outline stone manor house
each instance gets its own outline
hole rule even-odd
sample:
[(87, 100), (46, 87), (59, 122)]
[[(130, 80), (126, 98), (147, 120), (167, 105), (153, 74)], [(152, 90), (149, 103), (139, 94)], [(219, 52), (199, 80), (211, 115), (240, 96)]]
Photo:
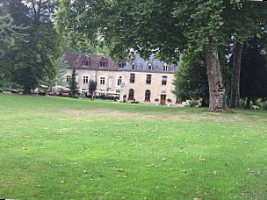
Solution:
[[(141, 103), (158, 103), (162, 105), (171, 104), (176, 104), (176, 96), (171, 92), (175, 89), (172, 83), (174, 79), (174, 73), (177, 69), (179, 65), (169, 65), (156, 59), (153, 55), (146, 61), (137, 54), (123, 62), (119, 63), (114, 62), (106, 56), (90, 55), (72, 54), (66, 53), (64, 56), (67, 66), (66, 81), (70, 81), (73, 68), (76, 68), (76, 72), (79, 91), (82, 92), (88, 92), (89, 85), (89, 81), (93, 80), (97, 82), (97, 86), (96, 95), (117, 96), (119, 100), (128, 102), (137, 101)], [(158, 98), (158, 102), (154, 100)], [(168, 99), (171, 101), (169, 104)]]

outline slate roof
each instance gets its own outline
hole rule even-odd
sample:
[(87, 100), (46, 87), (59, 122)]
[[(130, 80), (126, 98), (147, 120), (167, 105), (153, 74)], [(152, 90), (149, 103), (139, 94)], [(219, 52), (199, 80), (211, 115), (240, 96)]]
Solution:
[[(177, 70), (179, 66), (179, 65), (178, 61), (176, 65), (168, 65), (168, 71), (163, 71), (163, 67), (165, 63), (156, 59), (152, 54), (149, 59), (150, 60), (146, 60), (142, 58), (141, 58), (139, 54), (135, 54), (132, 58), (128, 58), (126, 62), (124, 63), (124, 67), (118, 67), (119, 65), (106, 56), (91, 55), (77, 54), (65, 53), (64, 55), (64, 59), (69, 67), (70, 68), (82, 69), (93, 70), (114, 71), (140, 71), (154, 73), (152, 72), (161, 73), (173, 73)], [(104, 62), (102, 61), (107, 61), (107, 66), (100, 66), (100, 62)], [(135, 68), (133, 70), (132, 66), (133, 62), (135, 64)], [(85, 65), (86, 60), (88, 62), (88, 66)], [(151, 64), (152, 68), (151, 70), (148, 66)]]
[[(83, 69), (94, 70), (104, 70), (108, 71), (113, 70), (118, 70), (117, 66), (116, 68), (116, 63), (107, 57), (106, 56), (92, 55), (77, 54), (65, 53), (64, 55), (64, 59), (69, 68)], [(108, 65), (104, 66), (100, 66), (100, 62), (102, 61), (106, 61)], [(86, 66), (85, 62), (88, 62), (88, 66)]]

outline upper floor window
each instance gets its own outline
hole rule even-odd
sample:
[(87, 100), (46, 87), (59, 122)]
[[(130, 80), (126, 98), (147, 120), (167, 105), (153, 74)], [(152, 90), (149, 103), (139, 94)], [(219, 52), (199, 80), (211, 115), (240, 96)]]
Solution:
[(67, 75), (66, 80), (66, 82), (70, 82), (71, 79), (71, 75)]
[(83, 76), (83, 83), (86, 84), (88, 83), (89, 79), (89, 77), (87, 76)]
[(162, 76), (162, 85), (166, 85), (167, 83), (167, 76)]
[(147, 74), (146, 80), (146, 84), (151, 84), (152, 75), (151, 74)]
[(121, 85), (122, 81), (122, 77), (121, 76), (118, 78), (117, 85)]
[(83, 65), (85, 66), (89, 66), (89, 61), (83, 61)]
[(125, 64), (123, 63), (119, 63), (118, 67), (120, 68), (124, 68)]
[(136, 69), (136, 67), (135, 63), (132, 63), (132, 69)]
[(100, 83), (101, 85), (105, 85), (105, 77), (100, 77)]
[(163, 66), (163, 71), (168, 71), (168, 65), (165, 63)]
[(148, 70), (152, 70), (152, 64), (150, 62), (148, 65)]
[(130, 76), (130, 83), (134, 83), (135, 81), (135, 74), (131, 73)]
[(107, 62), (101, 62), (98, 64), (102, 67), (106, 67), (107, 66)]

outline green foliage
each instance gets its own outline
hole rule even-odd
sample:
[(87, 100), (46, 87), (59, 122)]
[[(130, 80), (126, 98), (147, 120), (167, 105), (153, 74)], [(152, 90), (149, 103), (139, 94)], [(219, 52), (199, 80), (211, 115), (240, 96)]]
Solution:
[(267, 101), (265, 101), (261, 103), (261, 107), (263, 110), (267, 110)]
[(193, 99), (189, 101), (189, 107), (197, 107), (199, 103), (198, 104), (198, 100), (195, 100)]
[(53, 64), (54, 64), (55, 71), (53, 75), (55, 77), (53, 78), (46, 77), (43, 81), (38, 82), (44, 85), (46, 85), (50, 87), (51, 88), (56, 85), (59, 85), (65, 87), (67, 85), (65, 77), (66, 73), (67, 66), (66, 61), (63, 60), (63, 56), (56, 60), (55, 60)]
[(69, 83), (69, 87), (70, 91), (69, 94), (71, 97), (76, 97), (77, 93), (78, 93), (77, 90), (77, 85), (78, 85), (76, 81), (76, 69), (74, 68), (72, 72), (71, 78)]
[(7, 73), (12, 81), (24, 87), (24, 93), (29, 93), (38, 86), (38, 84), (45, 80), (54, 78), (56, 70), (54, 63), (62, 53), (61, 48), (62, 38), (56, 31), (50, 17), (53, 10), (53, 4), (49, 1), (32, 1), (28, 1), (27, 6), (18, 0), (6, 1), (6, 8), (13, 20), (14, 25), (19, 26), (27, 26), (27, 29), (20, 29), (18, 33), (26, 35), (23, 40), (16, 38), (15, 37), (12, 45), (4, 51), (4, 53), (0, 58), (0, 70), (3, 73)]
[(239, 99), (239, 106), (240, 108), (244, 108), (246, 103), (244, 99)]
[(208, 102), (209, 96), (208, 82), (207, 80), (206, 69), (205, 58), (203, 54), (204, 53), (193, 54), (192, 52), (186, 51), (182, 56), (182, 61), (178, 69), (175, 74), (175, 79), (173, 84), (175, 85), (175, 90), (173, 91), (177, 98), (178, 99), (182, 101), (189, 99), (197, 99), (201, 98), (206, 102)]

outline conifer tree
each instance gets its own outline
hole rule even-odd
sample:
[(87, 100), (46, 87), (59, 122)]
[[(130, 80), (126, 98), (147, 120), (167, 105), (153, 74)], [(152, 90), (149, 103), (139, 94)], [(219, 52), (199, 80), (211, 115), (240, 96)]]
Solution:
[(72, 72), (71, 78), (69, 83), (69, 87), (70, 91), (69, 94), (71, 97), (75, 97), (77, 93), (77, 87), (76, 76), (76, 72), (75, 67)]

